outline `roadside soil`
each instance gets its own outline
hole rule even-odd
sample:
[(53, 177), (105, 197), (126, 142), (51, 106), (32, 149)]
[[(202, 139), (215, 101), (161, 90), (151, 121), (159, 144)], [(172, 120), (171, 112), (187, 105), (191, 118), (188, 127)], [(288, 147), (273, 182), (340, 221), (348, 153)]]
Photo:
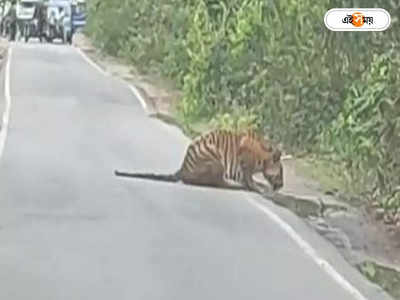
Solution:
[[(333, 193), (327, 193), (326, 189), (319, 179), (321, 174), (315, 175), (312, 164), (305, 164), (302, 158), (290, 158), (283, 161), (285, 171), (284, 188), (273, 200), (279, 205), (286, 207), (304, 219), (313, 228), (333, 244), (351, 264), (358, 268), (366, 277), (380, 285), (394, 297), (400, 300), (400, 256), (400, 231), (398, 227), (386, 225), (374, 209), (363, 204), (367, 201), (350, 201), (345, 197), (340, 197)], [(180, 92), (173, 89), (171, 84), (157, 76), (142, 76), (132, 67), (115, 58), (105, 55), (95, 48), (83, 34), (74, 36), (73, 45), (81, 50), (109, 74), (119, 77), (137, 88), (150, 107), (149, 115), (158, 117), (164, 121), (179, 126), (175, 116), (175, 108), (180, 96)], [(397, 275), (384, 276), (386, 268)], [(310, 176), (313, 172), (315, 176)], [(373, 261), (373, 265), (368, 263)], [(367, 268), (362, 264), (367, 264)]]

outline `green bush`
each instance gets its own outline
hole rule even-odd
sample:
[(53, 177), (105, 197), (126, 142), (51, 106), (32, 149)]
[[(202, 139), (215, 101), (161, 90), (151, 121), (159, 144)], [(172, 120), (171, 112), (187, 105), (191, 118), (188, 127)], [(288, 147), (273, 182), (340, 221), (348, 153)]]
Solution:
[[(399, 95), (399, 21), (400, 5), (394, 1), (378, 0), (351, 1), (341, 0), (179, 0), (103, 0), (98, 4), (91, 1), (88, 32), (97, 45), (110, 54), (118, 56), (140, 68), (142, 72), (158, 70), (175, 81), (184, 94), (179, 104), (179, 112), (187, 124), (205, 119), (215, 126), (226, 128), (259, 127), (294, 152), (309, 151), (329, 157), (337, 164), (343, 165), (343, 176), (360, 186), (363, 191), (370, 191), (382, 199), (382, 206), (395, 210), (400, 207), (400, 201), (395, 191), (399, 184)], [(392, 16), (392, 27), (384, 32), (332, 32), (326, 29), (323, 22), (324, 13), (331, 7), (361, 7), (385, 7)]]
[(260, 130), (261, 124), (259, 115), (255, 111), (251, 111), (246, 108), (238, 108), (231, 112), (220, 113), (214, 116), (210, 123), (211, 127), (215, 129), (223, 129), (227, 130), (240, 131), (248, 129)]

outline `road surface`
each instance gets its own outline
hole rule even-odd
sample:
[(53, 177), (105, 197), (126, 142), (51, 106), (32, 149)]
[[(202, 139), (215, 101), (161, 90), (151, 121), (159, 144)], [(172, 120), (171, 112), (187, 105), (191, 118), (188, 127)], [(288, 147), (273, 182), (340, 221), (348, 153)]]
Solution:
[[(85, 300), (89, 299), (148, 300), (226, 299), (321, 300), (388, 299), (380, 290), (368, 283), (341, 258), (339, 254), (295, 216), (254, 194), (114, 177), (113, 169), (173, 172), (180, 165), (188, 140), (177, 130), (147, 117), (139, 102), (125, 83), (97, 71), (72, 47), (58, 45), (22, 44), (12, 44), (9, 76), (10, 82), (11, 110), (4, 150), (0, 158), (0, 299), (11, 300)], [(338, 274), (318, 265), (318, 257), (330, 262)], [(317, 252), (307, 254), (308, 248), (300, 245), (304, 238)], [(284, 228), (286, 224), (297, 231), (300, 241)], [(7, 114), (5, 100), (2, 95), (0, 109)], [(3, 68), (1, 82), (7, 75), (7, 69)], [(366, 298), (360, 298), (354, 291), (359, 291)], [(272, 217), (279, 216), (281, 224)]]

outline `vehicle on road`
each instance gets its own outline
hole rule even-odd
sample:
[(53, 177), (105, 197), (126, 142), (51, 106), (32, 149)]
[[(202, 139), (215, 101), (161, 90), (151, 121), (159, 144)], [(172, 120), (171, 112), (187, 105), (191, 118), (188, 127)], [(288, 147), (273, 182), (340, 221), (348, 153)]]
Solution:
[(25, 41), (28, 42), (30, 38), (39, 38), (40, 41), (42, 41), (43, 35), (42, 26), (43, 28), (43, 16), (42, 18), (43, 10), (43, 2), (40, 0), (21, 0), (19, 3), (17, 13), (17, 18), (19, 21), (21, 34)]
[(42, 4), (42, 0), (20, 0), (17, 5), (16, 10), (18, 30), (20, 39), (22, 36), (26, 43), (30, 37), (40, 37), (39, 27), (39, 23), (37, 17), (38, 6)]
[(47, 3), (45, 3), (46, 9), (46, 19), (44, 29), (46, 40), (51, 43), (56, 39), (61, 39), (63, 43), (71, 41), (71, 27), (70, 23), (71, 13), (71, 1), (50, 1)]

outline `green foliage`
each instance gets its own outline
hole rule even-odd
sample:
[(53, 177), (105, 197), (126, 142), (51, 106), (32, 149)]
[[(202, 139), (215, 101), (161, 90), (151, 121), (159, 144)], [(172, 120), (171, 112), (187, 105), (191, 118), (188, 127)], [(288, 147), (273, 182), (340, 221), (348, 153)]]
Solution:
[(395, 52), (389, 52), (381, 55), (374, 54), (370, 65), (360, 78), (350, 84), (347, 95), (344, 99), (342, 109), (331, 125), (325, 129), (322, 135), (322, 140), (326, 147), (330, 147), (332, 151), (340, 160), (345, 161), (351, 174), (352, 180), (361, 180), (362, 184), (371, 188), (378, 188), (380, 192), (391, 192), (391, 188), (400, 185), (400, 182), (396, 168), (400, 158), (399, 146), (400, 142), (398, 131), (400, 123), (400, 109), (398, 97), (400, 90), (398, 86), (400, 78), (398, 72), (400, 65), (400, 56)]
[[(230, 128), (258, 127), (293, 151), (309, 151), (330, 156), (340, 166), (347, 181), (358, 185), (365, 191), (370, 191), (379, 196), (385, 208), (396, 209), (400, 207), (399, 196), (394, 192), (399, 185), (400, 142), (399, 79), (399, 24), (400, 6), (396, 1), (378, 0), (363, 0), (362, 4), (355, 0), (182, 0), (103, 0), (90, 2), (89, 34), (99, 47), (109, 53), (123, 58), (145, 72), (157, 69), (175, 81), (184, 93), (179, 105), (179, 111), (186, 125), (204, 119), (214, 126)], [(392, 16), (392, 27), (384, 32), (331, 32), (323, 25), (323, 15), (330, 7), (361, 7), (384, 7)]]
[(361, 273), (365, 275), (370, 281), (380, 286), (390, 295), (395, 299), (400, 299), (400, 290), (399, 286), (400, 280), (400, 272), (387, 266), (377, 264), (377, 263), (369, 261), (365, 261), (357, 265), (357, 267)]
[(366, 261), (368, 262), (366, 262), (360, 266), (361, 271), (368, 279), (373, 280), (375, 277), (377, 272), (376, 271), (375, 265), (373, 263)]
[(251, 112), (251, 111), (245, 108), (238, 108), (231, 112), (219, 113), (211, 120), (210, 124), (212, 128), (216, 128), (229, 130), (240, 131), (248, 129), (253, 129), (257, 130), (260, 129), (261, 124), (259, 115), (255, 112)]

